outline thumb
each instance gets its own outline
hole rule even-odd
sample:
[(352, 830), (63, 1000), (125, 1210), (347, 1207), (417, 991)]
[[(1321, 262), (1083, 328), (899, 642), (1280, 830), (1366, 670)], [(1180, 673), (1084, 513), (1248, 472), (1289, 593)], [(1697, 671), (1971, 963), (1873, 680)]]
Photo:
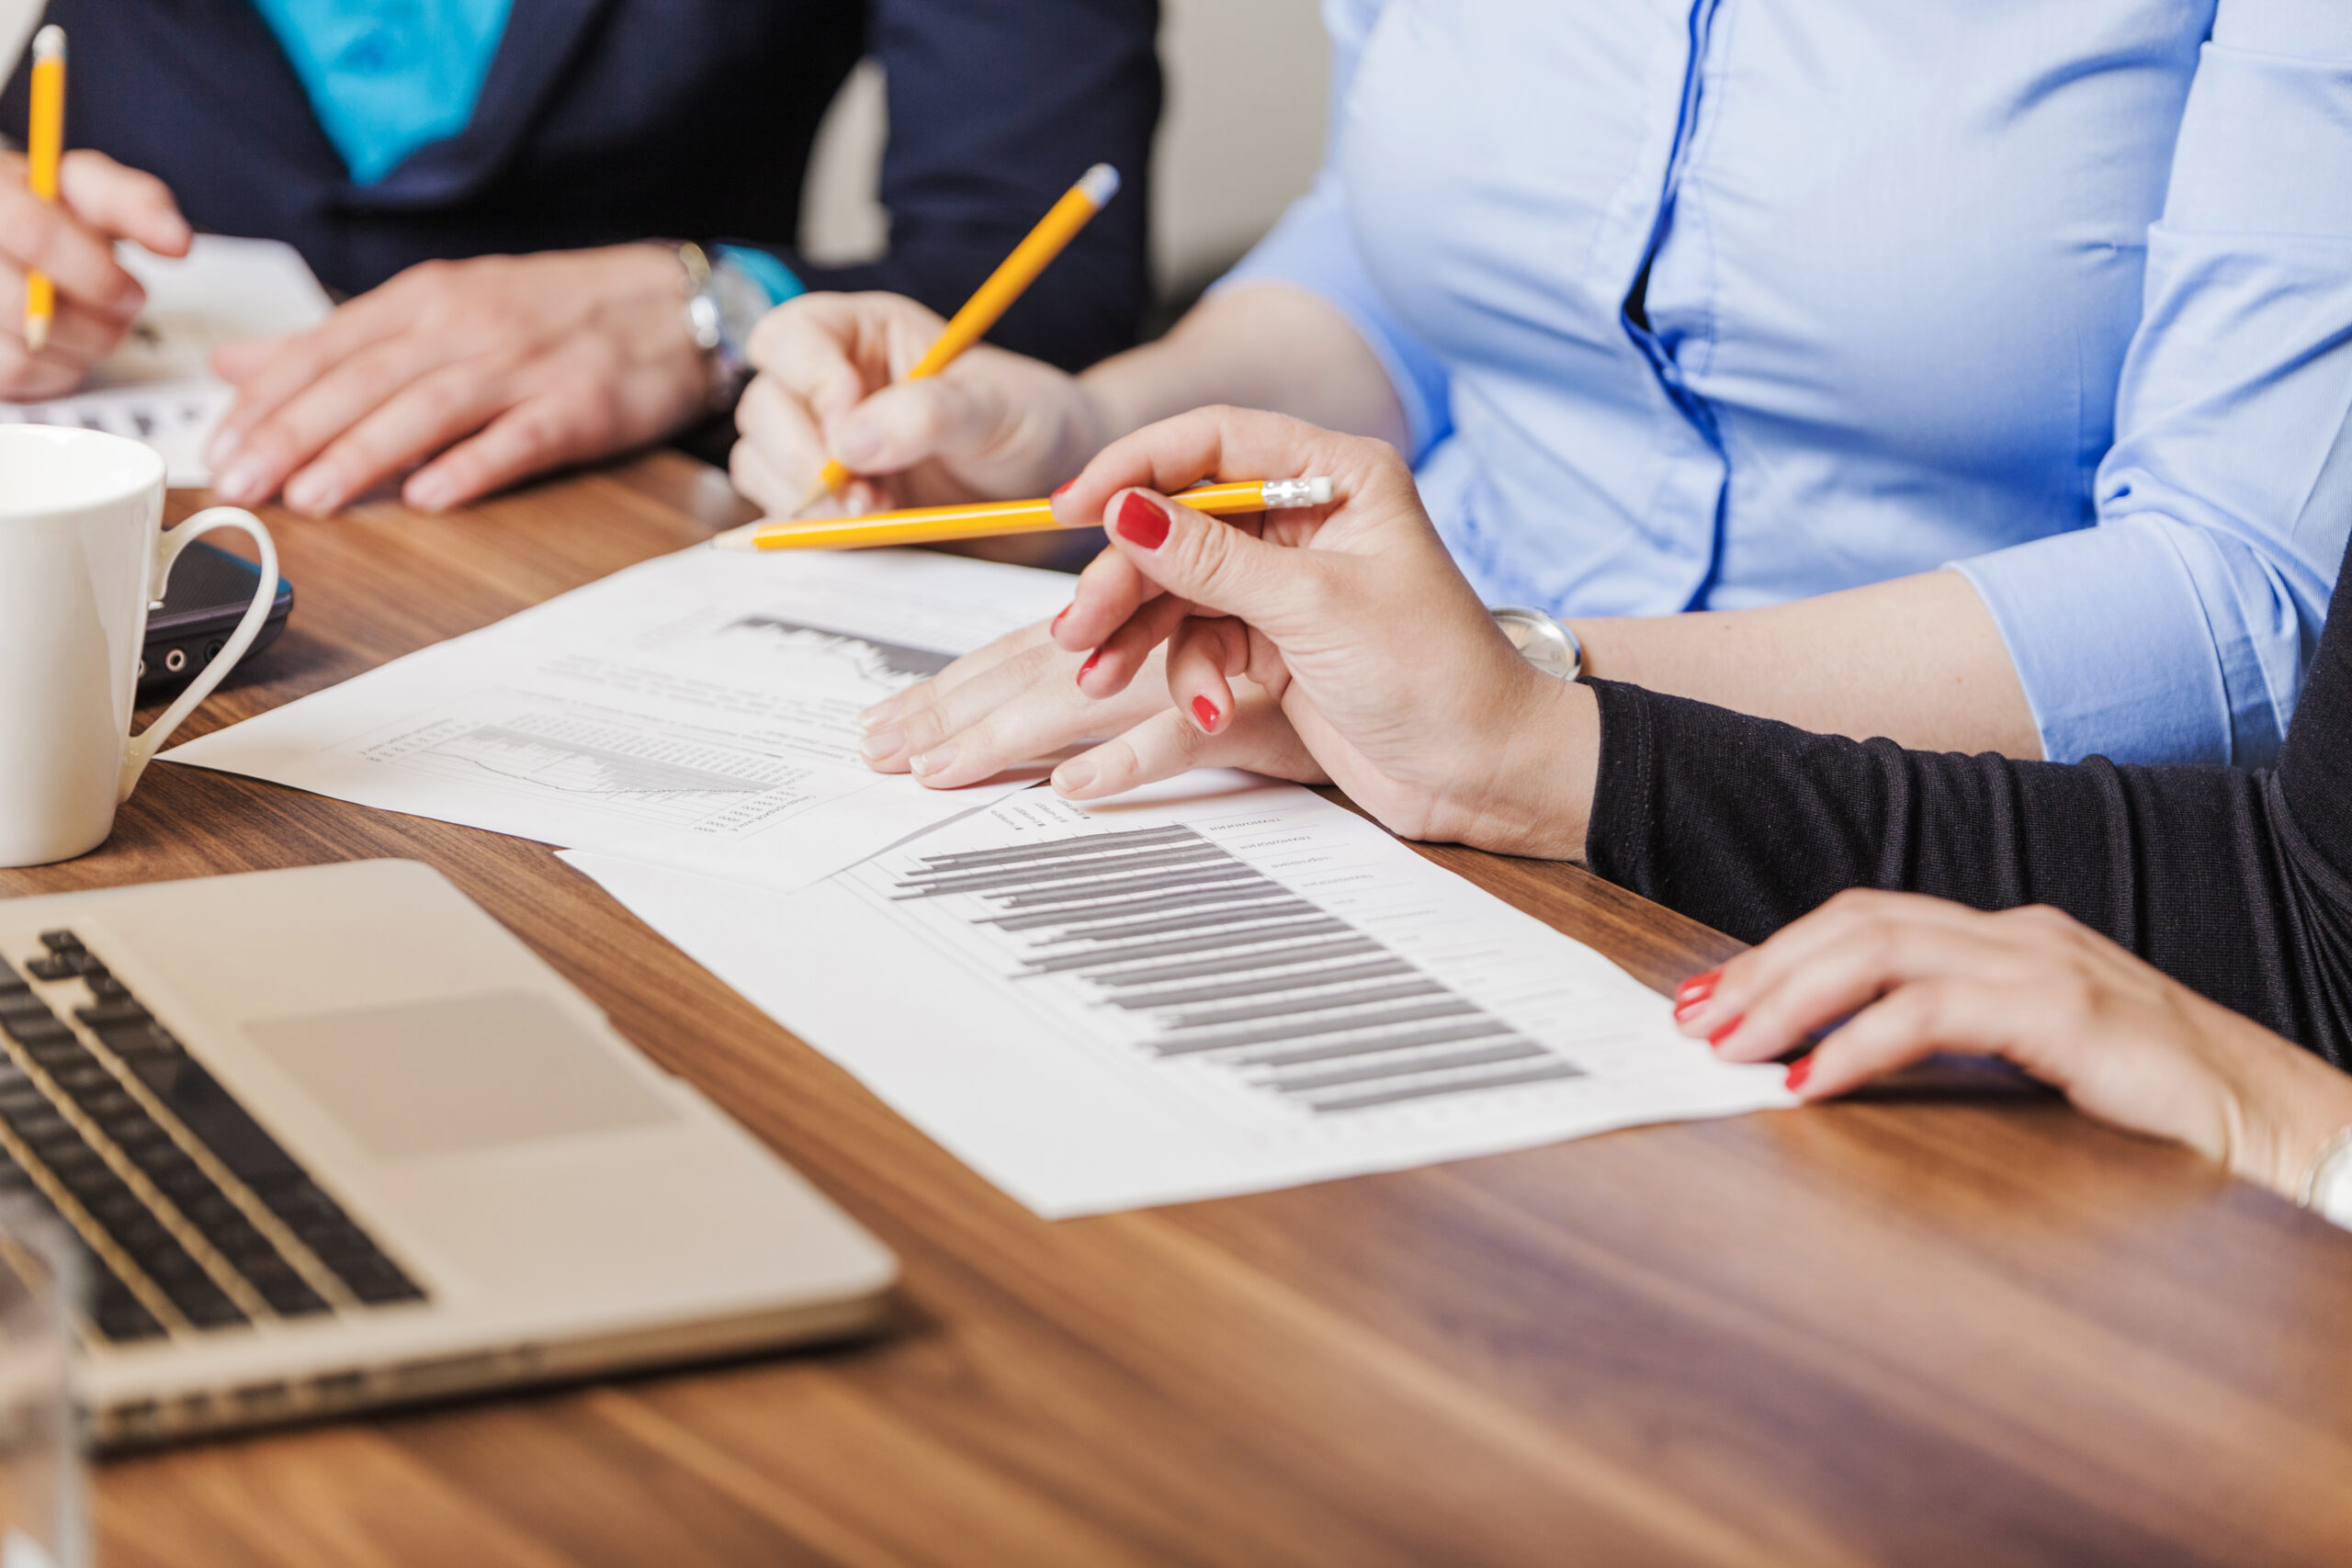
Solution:
[(1137, 489), (1114, 495), (1104, 521), (1115, 548), (1147, 577), (1170, 593), (1204, 608), (1246, 620), (1279, 645), (1325, 626), (1337, 608), (1339, 558), (1329, 553), (1272, 544), (1249, 532), (1148, 491)]
[(989, 445), (1001, 423), (1001, 400), (962, 380), (944, 377), (894, 384), (877, 391), (826, 425), (827, 448), (851, 469), (862, 474), (899, 473), (933, 458), (969, 456)]

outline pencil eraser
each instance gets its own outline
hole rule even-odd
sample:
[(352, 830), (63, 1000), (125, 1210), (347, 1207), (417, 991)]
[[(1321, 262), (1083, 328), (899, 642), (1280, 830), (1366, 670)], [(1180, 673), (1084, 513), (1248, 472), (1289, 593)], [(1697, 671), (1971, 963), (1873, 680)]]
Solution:
[(33, 40), (32, 56), (37, 62), (62, 58), (65, 51), (66, 38), (62, 26), (52, 23), (41, 28)]
[(1098, 209), (1107, 204), (1121, 187), (1121, 176), (1116, 169), (1106, 164), (1097, 164), (1085, 172), (1079, 183), (1079, 187)]
[(1308, 505), (1327, 505), (1333, 500), (1334, 491), (1332, 480), (1328, 477), (1314, 477), (1309, 479), (1309, 492)]

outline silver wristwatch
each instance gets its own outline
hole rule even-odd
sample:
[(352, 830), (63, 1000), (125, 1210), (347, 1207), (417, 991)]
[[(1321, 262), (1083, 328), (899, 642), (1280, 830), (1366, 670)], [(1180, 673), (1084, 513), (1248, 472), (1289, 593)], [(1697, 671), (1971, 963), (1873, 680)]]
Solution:
[(1516, 606), (1494, 607), (1490, 612), (1498, 625), (1527, 660), (1540, 670), (1566, 681), (1577, 681), (1583, 673), (1583, 655), (1580, 641), (1572, 630), (1554, 617), (1539, 610)]
[(730, 406), (752, 373), (745, 349), (753, 326), (775, 303), (767, 289), (722, 255), (716, 260), (702, 246), (692, 242), (673, 242), (684, 276), (685, 325), (696, 347), (704, 354), (710, 371), (709, 407), (718, 411)]

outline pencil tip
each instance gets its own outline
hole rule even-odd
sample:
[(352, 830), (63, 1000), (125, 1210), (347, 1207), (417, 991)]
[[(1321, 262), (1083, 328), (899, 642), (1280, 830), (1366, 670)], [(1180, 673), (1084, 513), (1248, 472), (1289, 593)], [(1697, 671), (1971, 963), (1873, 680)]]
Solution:
[(716, 535), (708, 542), (711, 547), (722, 550), (751, 552), (757, 550), (756, 535), (768, 522), (764, 520), (740, 526)]
[(24, 335), (26, 349), (28, 355), (38, 355), (44, 350), (50, 332), (51, 321), (49, 317), (38, 315), (28, 318), (25, 323)]

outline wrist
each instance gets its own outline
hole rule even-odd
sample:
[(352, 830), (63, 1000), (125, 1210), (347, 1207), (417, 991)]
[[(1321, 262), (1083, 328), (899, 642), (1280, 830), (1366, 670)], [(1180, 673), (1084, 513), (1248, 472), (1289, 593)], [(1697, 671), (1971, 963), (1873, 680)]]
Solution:
[(2229, 1162), (2233, 1173), (2298, 1201), (2314, 1165), (2338, 1134), (2352, 1123), (2352, 1077), (2256, 1024), (2199, 997), (2194, 1001), (2236, 1059), (2233, 1089), (2234, 1126)]
[(1047, 463), (1049, 485), (1075, 477), (1102, 450), (1134, 428), (1121, 423), (1116, 405), (1083, 375), (1069, 378), (1070, 396), (1054, 454)]
[(1598, 702), (1589, 686), (1545, 674), (1521, 661), (1513, 674), (1514, 694), (1497, 728), (1498, 742), (1473, 785), (1477, 791), (1461, 830), (1443, 837), (1498, 853), (1581, 863), (1597, 774), (1600, 728)]
[(1104, 446), (1157, 421), (1155, 361), (1166, 355), (1162, 344), (1150, 344), (1115, 355), (1076, 375), (1074, 382)]
[(2352, 1125), (2352, 1078), (2284, 1043), (2281, 1047), (2305, 1058), (2296, 1066), (2309, 1070), (2295, 1075), (2301, 1081), (2280, 1087), (2279, 1093), (2288, 1096), (2288, 1113), (2281, 1116), (2269, 1140), (2272, 1151), (2269, 1170), (2261, 1179), (2275, 1190), (2297, 1201), (2306, 1201), (2306, 1190), (2316, 1165), (2340, 1134)]

